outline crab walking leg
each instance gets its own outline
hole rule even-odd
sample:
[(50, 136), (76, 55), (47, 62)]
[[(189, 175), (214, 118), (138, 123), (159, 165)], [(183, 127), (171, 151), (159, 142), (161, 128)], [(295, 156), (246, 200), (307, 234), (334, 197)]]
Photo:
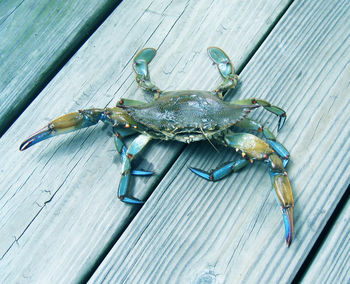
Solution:
[(238, 128), (247, 130), (260, 132), (263, 134), (271, 148), (276, 151), (278, 155), (282, 158), (284, 167), (288, 164), (290, 155), (288, 151), (282, 144), (277, 141), (275, 135), (267, 128), (258, 122), (248, 118), (245, 118), (240, 121), (234, 125), (234, 129)]
[(208, 172), (205, 171), (197, 168), (189, 167), (189, 168), (192, 172), (205, 179), (211, 181), (217, 181), (224, 178), (225, 177), (234, 172), (236, 172), (240, 170), (250, 163), (247, 159), (240, 159), (240, 160), (228, 162), (221, 165), (215, 169), (213, 169)]
[(131, 204), (142, 204), (145, 202), (135, 198), (127, 196), (127, 193), (129, 185), (131, 175), (132, 171), (131, 162), (136, 155), (144, 148), (151, 139), (151, 137), (147, 135), (141, 134), (133, 141), (127, 151), (123, 155), (122, 153), (123, 159), (122, 157), (123, 162), (122, 169), (121, 178), (118, 189), (118, 196), (123, 202)]
[(57, 135), (66, 133), (71, 132), (76, 130), (94, 125), (100, 121), (105, 121), (107, 118), (105, 114), (106, 109), (92, 108), (93, 109), (80, 110), (77, 112), (70, 113), (62, 116), (56, 119), (51, 122), (46, 126), (32, 135), (28, 138), (21, 144), (19, 149), (22, 151), (41, 141), (52, 137)]
[(268, 102), (264, 100), (253, 98), (251, 99), (247, 99), (234, 101), (233, 104), (246, 105), (257, 105), (261, 106), (268, 111), (278, 116), (279, 116), (278, 129), (278, 131), (282, 128), (285, 122), (286, 118), (286, 113), (282, 108), (275, 106), (272, 105)]
[(227, 54), (221, 49), (217, 47), (211, 47), (207, 48), (208, 54), (212, 61), (216, 64), (219, 71), (224, 80), (216, 89), (214, 92), (218, 96), (222, 99), (224, 95), (222, 94), (226, 92), (226, 91), (230, 89), (234, 89), (236, 87), (239, 77), (234, 72), (234, 68)]
[(273, 186), (275, 191), (276, 199), (278, 202), (281, 209), (285, 227), (285, 235), (287, 247), (291, 244), (293, 236), (293, 210), (294, 204), (291, 186), (286, 172), (283, 165), (283, 161), (281, 159), (269, 145), (269, 144), (256, 136), (246, 133), (234, 133), (230, 131), (226, 134), (224, 139), (227, 145), (236, 149), (236, 151), (241, 151), (243, 156), (255, 160), (264, 160), (268, 165), (269, 172)]
[[(122, 163), (123, 163), (126, 156), (127, 151), (127, 147), (123, 140), (123, 138), (136, 134), (135, 130), (128, 128), (119, 127), (115, 126), (113, 129), (115, 135), (114, 138), (114, 142), (117, 150), (120, 155)], [(150, 171), (138, 170), (132, 170), (131, 173), (133, 175), (144, 176), (148, 176), (153, 174), (154, 173)]]
[[(120, 156), (122, 161), (126, 154), (127, 148), (123, 140), (123, 138), (133, 135), (137, 133), (134, 128), (127, 128), (120, 126), (114, 126), (113, 129), (115, 134), (114, 139), (115, 145)], [(142, 105), (143, 103), (144, 102), (128, 99), (122, 98), (117, 102), (117, 107), (124, 106), (133, 106)], [(133, 175), (144, 176), (148, 176), (153, 174), (154, 173), (150, 171), (138, 170), (132, 170), (131, 173)]]
[(266, 139), (272, 140), (275, 141), (276, 139), (275, 135), (267, 128), (258, 122), (249, 118), (245, 118), (235, 124), (234, 127), (234, 128), (238, 128), (251, 131), (256, 131), (262, 133)]
[(276, 199), (280, 206), (284, 222), (285, 228), (285, 233), (286, 243), (289, 248), (293, 238), (293, 211), (294, 205), (293, 196), (290, 183), (287, 174), (284, 170), (284, 168), (281, 164), (281, 160), (277, 154), (273, 153), (266, 161), (269, 166), (269, 172), (272, 184), (273, 184)]
[(286, 167), (289, 161), (290, 155), (288, 151), (282, 144), (277, 141), (275, 141), (267, 139), (267, 141), (271, 148), (276, 151), (276, 152), (282, 160), (284, 168)]
[(153, 94), (156, 100), (159, 96), (161, 92), (159, 88), (153, 83), (152, 83), (150, 79), (150, 75), (148, 69), (148, 64), (152, 61), (156, 54), (156, 50), (153, 48), (146, 48), (138, 52), (134, 58), (133, 63), (133, 68), (136, 74), (136, 80), (140, 88), (148, 92), (154, 93)]
[(114, 142), (117, 150), (120, 155), (124, 152), (126, 152), (126, 146), (123, 140), (123, 138), (136, 134), (135, 130), (131, 128), (119, 127), (115, 126), (114, 128), (113, 126), (114, 138)]
[(144, 104), (144, 102), (136, 100), (129, 99), (123, 98), (121, 98), (118, 102), (116, 106), (118, 107), (119, 106), (136, 106)]

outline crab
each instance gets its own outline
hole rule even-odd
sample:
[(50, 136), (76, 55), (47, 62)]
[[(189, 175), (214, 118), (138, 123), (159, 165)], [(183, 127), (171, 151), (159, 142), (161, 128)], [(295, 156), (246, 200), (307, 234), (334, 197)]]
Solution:
[[(152, 139), (173, 140), (188, 143), (207, 139), (211, 144), (215, 143), (230, 147), (240, 154), (240, 158), (233, 161), (227, 162), (210, 171), (189, 167), (192, 172), (209, 181), (217, 181), (241, 169), (257, 160), (264, 161), (267, 165), (277, 201), (281, 209), (284, 222), (286, 245), (290, 246), (293, 236), (293, 210), (294, 206), (292, 190), (285, 168), (289, 160), (289, 153), (283, 145), (277, 141), (275, 135), (260, 123), (247, 117), (252, 110), (261, 107), (279, 117), (278, 131), (283, 127), (286, 117), (286, 112), (279, 107), (275, 106), (264, 100), (256, 98), (245, 99), (228, 102), (224, 100), (225, 93), (237, 86), (238, 77), (230, 60), (226, 53), (218, 47), (208, 47), (208, 54), (210, 58), (217, 67), (223, 81), (214, 91), (193, 90), (171, 91), (162, 91), (151, 81), (148, 66), (156, 54), (156, 50), (152, 48), (146, 48), (137, 53), (133, 61), (133, 67), (139, 87), (155, 97), (153, 101), (146, 103), (139, 101), (121, 98), (115, 107), (97, 108), (86, 109), (64, 115), (54, 120), (24, 141), (20, 146), (21, 151), (45, 139), (58, 135), (94, 125), (101, 121), (112, 125), (116, 148), (120, 155), (122, 164), (122, 171), (118, 191), (118, 196), (121, 201), (131, 204), (143, 204), (144, 202), (128, 194), (131, 175), (146, 176), (154, 174), (149, 171), (133, 169), (132, 164), (133, 159)], [(138, 134), (128, 148), (123, 139), (134, 134)]]

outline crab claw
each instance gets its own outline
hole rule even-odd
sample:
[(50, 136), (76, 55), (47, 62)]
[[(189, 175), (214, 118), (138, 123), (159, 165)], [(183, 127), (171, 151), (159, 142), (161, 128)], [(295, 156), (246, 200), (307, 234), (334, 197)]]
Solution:
[(288, 178), (286, 174), (273, 174), (273, 172), (271, 176), (278, 203), (280, 204), (283, 218), (285, 227), (286, 244), (289, 248), (293, 238), (293, 210), (294, 204), (292, 192), (290, 183)]
[(28, 138), (21, 144), (19, 149), (22, 151), (26, 149), (39, 142), (57, 135), (66, 133), (83, 128), (96, 124), (99, 120), (103, 120), (105, 113), (104, 109), (88, 109), (86, 110), (82, 110), (64, 115), (54, 120), (46, 126), (37, 132), (32, 135)]
[(28, 138), (20, 145), (19, 150), (22, 151), (23, 151), (35, 144), (41, 141), (51, 137), (53, 136), (53, 132), (50, 127), (50, 124), (35, 133)]
[(293, 207), (289, 207), (287, 208), (283, 208), (282, 210), (282, 214), (285, 226), (285, 233), (286, 243), (287, 247), (289, 247), (292, 241), (293, 237)]

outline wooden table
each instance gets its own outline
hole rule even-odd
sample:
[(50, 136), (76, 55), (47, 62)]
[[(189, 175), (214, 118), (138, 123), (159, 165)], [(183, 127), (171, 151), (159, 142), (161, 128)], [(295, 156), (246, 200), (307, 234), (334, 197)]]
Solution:
[[(350, 124), (350, 1), (293, 1), (279, 0), (225, 1), (159, 1), (81, 1), (17, 0), (0, 2), (0, 119), (2, 136), (0, 140), (0, 283), (73, 283), (89, 281), (95, 283), (274, 283), (304, 282), (345, 283), (350, 282), (350, 204), (349, 200)], [(137, 87), (131, 67), (132, 58), (142, 47), (155, 47), (159, 52), (150, 67), (153, 80), (163, 89), (213, 89), (221, 80), (215, 67), (211, 65), (206, 53), (207, 46), (219, 46), (229, 54), (241, 78), (239, 87), (229, 95), (229, 99), (257, 97), (270, 101), (286, 110), (289, 118), (277, 137), (291, 153), (291, 161), (287, 168), (294, 192), (295, 206), (294, 214), (295, 234), (292, 245), (288, 248), (284, 245), (284, 231), (282, 218), (274, 199), (265, 164), (258, 163), (219, 182), (206, 182), (190, 172), (188, 166), (210, 169), (233, 157), (235, 152), (219, 148), (219, 154), (206, 141), (189, 145), (172, 142), (153, 142), (143, 153), (138, 166), (156, 171), (153, 177), (133, 179), (133, 195), (148, 200), (142, 208), (125, 204), (118, 200), (116, 190), (120, 177), (121, 165), (113, 142), (111, 129), (102, 124), (42, 142), (24, 152), (18, 151), (19, 144), (28, 136), (59, 115), (84, 108), (112, 106), (122, 97), (144, 100), (144, 95)], [(262, 110), (252, 114), (270, 128), (276, 130), (276, 118)]]

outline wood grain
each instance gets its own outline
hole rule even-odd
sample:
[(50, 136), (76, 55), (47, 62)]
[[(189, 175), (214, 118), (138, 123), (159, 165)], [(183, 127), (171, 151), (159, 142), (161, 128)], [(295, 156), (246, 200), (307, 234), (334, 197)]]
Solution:
[(302, 280), (302, 283), (310, 283), (314, 282), (321, 283), (350, 283), (350, 233), (350, 200), (348, 200), (332, 229), (313, 260), (308, 270)]
[[(233, 157), (233, 151), (221, 150), (219, 154), (206, 143), (193, 144), (186, 148), (89, 281), (93, 283), (105, 282), (132, 283), (287, 283), (291, 282), (345, 190), (350, 181), (349, 125), (350, 115), (348, 108), (350, 101), (350, 53), (350, 5), (348, 1), (295, 1), (241, 73), (241, 87), (233, 98), (250, 97), (260, 97), (286, 109), (289, 119), (277, 138), (291, 151), (291, 161), (287, 168), (294, 192), (295, 202), (295, 237), (290, 249), (285, 246), (283, 220), (274, 199), (265, 165), (258, 163), (236, 175), (215, 183), (205, 181), (189, 172), (186, 166), (191, 165), (199, 168), (210, 169)], [(254, 116), (271, 128), (276, 128), (276, 118), (261, 111)]]
[[(211, 65), (206, 53), (206, 46), (218, 45), (227, 51), (238, 68), (244, 63), (274, 21), (287, 5), (287, 1), (258, 1), (243, 5), (238, 1), (199, 1), (127, 1), (122, 2), (114, 12), (64, 67), (0, 140), (1, 185), (0, 208), (0, 266), (2, 282), (81, 282), (106, 253), (122, 233), (139, 208), (123, 204), (117, 199), (116, 190), (121, 168), (111, 137), (111, 129), (101, 125), (43, 142), (22, 153), (18, 151), (19, 144), (27, 136), (61, 114), (92, 106), (99, 107), (115, 104), (120, 97), (144, 98), (142, 92), (138, 91), (132, 72), (131, 61), (137, 51), (146, 46), (158, 47), (158, 54), (151, 66), (152, 77), (162, 89), (181, 89), (188, 88), (213, 89), (221, 80), (215, 67)], [(151, 178), (138, 178), (132, 183), (133, 194), (143, 200), (147, 197), (177, 156), (184, 145), (173, 143), (161, 143), (154, 141), (139, 160), (139, 167), (153, 169), (157, 174)]]
[(9, 125), (18, 117), (20, 113), (31, 101), (57, 69), (57, 67), (65, 62), (91, 30), (102, 17), (110, 12), (117, 4), (116, 0), (90, 1), (25, 0), (27, 1), (1, 1), (0, 6), (0, 107), (0, 135), (6, 130)]

